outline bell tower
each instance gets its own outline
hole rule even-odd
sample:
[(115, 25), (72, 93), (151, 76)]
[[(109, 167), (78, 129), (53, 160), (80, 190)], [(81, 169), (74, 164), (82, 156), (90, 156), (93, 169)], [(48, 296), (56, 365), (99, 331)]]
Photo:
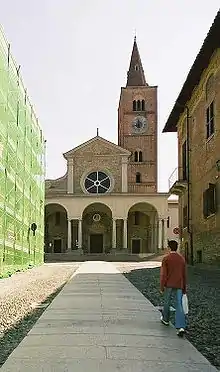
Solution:
[(157, 86), (149, 86), (146, 80), (135, 36), (127, 79), (126, 87), (122, 87), (119, 103), (118, 114), (118, 145), (132, 152), (128, 166), (128, 192), (133, 193), (157, 193)]

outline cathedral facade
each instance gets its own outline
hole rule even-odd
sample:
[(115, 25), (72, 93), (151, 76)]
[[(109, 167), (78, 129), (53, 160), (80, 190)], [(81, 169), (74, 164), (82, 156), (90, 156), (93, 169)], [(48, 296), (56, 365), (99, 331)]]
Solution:
[(63, 154), (67, 164), (67, 173), (62, 177), (55, 180), (46, 180), (45, 235), (45, 250), (46, 256), (55, 255), (74, 257), (84, 256), (123, 255), (132, 255), (144, 257), (166, 247), (168, 238), (173, 238), (173, 229), (178, 226), (178, 201), (168, 201), (168, 193), (157, 193), (157, 86), (148, 86), (135, 38), (128, 72), (126, 87), (121, 88), (118, 112), (118, 146), (99, 136), (97, 131), (97, 136)]

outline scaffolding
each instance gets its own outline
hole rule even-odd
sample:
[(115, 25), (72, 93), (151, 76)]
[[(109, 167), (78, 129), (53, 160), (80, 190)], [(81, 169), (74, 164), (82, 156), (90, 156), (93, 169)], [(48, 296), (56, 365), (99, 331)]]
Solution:
[(17, 66), (11, 54), (10, 45), (7, 41), (1, 28), (0, 29), (0, 276), (6, 272), (12, 272), (26, 268), (31, 265), (38, 265), (42, 263), (44, 258), (44, 190), (45, 168), (45, 142), (36, 116), (22, 81), (20, 73), (20, 66)]

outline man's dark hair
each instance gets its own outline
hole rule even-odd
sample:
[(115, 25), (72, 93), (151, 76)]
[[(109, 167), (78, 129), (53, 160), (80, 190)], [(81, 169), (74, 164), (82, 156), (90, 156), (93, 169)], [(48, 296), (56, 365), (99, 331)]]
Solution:
[(178, 245), (177, 241), (173, 240), (169, 240), (171, 241), (168, 241), (168, 245), (172, 252), (173, 251), (177, 251), (178, 247)]

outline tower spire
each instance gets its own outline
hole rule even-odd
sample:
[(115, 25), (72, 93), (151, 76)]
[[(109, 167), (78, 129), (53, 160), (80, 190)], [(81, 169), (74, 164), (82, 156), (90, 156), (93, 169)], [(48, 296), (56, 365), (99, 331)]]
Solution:
[(136, 38), (136, 34), (135, 32), (133, 48), (130, 63), (129, 70), (127, 74), (127, 85), (125, 86), (147, 86), (148, 84), (146, 83), (145, 76), (140, 56), (137, 44)]

